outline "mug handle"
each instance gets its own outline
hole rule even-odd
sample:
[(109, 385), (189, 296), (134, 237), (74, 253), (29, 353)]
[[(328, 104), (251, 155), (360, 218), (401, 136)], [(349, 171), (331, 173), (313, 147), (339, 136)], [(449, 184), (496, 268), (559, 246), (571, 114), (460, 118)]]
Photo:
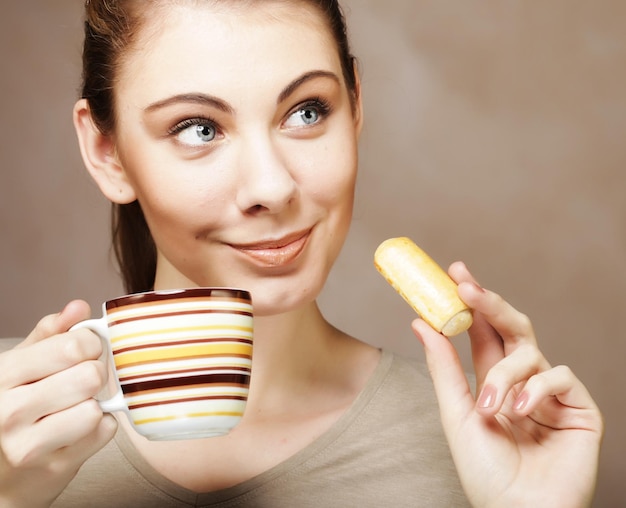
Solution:
[[(91, 319), (80, 322), (71, 327), (70, 331), (82, 328), (90, 329), (100, 337), (104, 343), (108, 353), (110, 365), (114, 365), (114, 360), (108, 334), (108, 324), (105, 314), (101, 318), (95, 319)], [(100, 407), (103, 412), (128, 411), (119, 380), (115, 375), (116, 392), (112, 397), (106, 400), (97, 400)]]

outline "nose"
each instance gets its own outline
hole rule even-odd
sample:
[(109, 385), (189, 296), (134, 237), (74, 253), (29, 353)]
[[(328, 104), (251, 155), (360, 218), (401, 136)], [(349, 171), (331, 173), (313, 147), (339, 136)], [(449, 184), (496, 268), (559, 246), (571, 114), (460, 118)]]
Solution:
[(239, 207), (244, 213), (257, 215), (264, 213), (275, 214), (279, 213), (291, 204), (297, 194), (297, 183), (292, 174), (293, 168), (290, 168), (283, 154), (269, 136), (256, 135), (241, 141), (237, 201)]

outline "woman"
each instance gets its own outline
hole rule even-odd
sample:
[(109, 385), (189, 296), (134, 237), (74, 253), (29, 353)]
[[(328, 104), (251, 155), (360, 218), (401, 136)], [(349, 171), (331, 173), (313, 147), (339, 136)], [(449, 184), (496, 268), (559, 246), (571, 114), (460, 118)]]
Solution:
[(149, 442), (134, 432), (125, 419), (102, 414), (93, 398), (107, 382), (100, 341), (87, 330), (67, 332), (72, 325), (90, 315), (85, 302), (72, 301), (61, 313), (44, 318), (21, 345), (0, 355), (0, 499), (2, 506), (463, 506), (586, 506), (593, 494), (602, 424), (600, 413), (581, 382), (565, 367), (552, 368), (540, 353), (529, 320), (495, 294), (481, 288), (461, 262), (449, 268), (463, 300), (475, 310), (475, 323), (470, 331), (478, 392), (475, 400), (452, 345), (419, 319), (412, 326), (424, 345), (438, 400), (434, 400), (425, 368), (347, 336), (325, 320), (315, 302), (345, 238), (350, 223), (357, 164), (357, 142), (363, 120), (360, 86), (338, 5), (333, 1), (226, 1), (160, 0), (146, 6), (137, 0), (90, 0), (87, 5), (83, 98), (74, 107), (75, 126), (86, 167), (115, 209), (115, 245), (128, 291), (194, 286), (237, 286), (251, 290), (255, 306), (255, 356), (250, 398), (243, 422), (227, 436), (197, 441)]

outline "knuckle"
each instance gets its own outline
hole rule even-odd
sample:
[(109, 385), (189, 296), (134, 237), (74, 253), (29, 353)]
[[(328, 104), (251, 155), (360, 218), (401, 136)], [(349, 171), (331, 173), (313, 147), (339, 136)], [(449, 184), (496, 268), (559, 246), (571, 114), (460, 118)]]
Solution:
[(549, 383), (544, 372), (537, 374), (530, 379), (529, 383), (532, 387), (533, 391), (541, 393), (547, 393), (549, 390)]
[(0, 443), (0, 448), (2, 453), (3, 459), (7, 466), (13, 469), (18, 469), (24, 465), (24, 455), (16, 450), (15, 450), (10, 441), (1, 438)]
[(56, 314), (49, 314), (40, 319), (36, 325), (34, 331), (38, 332), (44, 336), (50, 335), (54, 333), (56, 320), (57, 316)]
[(539, 348), (535, 345), (531, 344), (526, 344), (528, 345), (521, 346), (519, 350), (524, 355), (525, 361), (529, 368), (536, 370), (539, 370), (542, 366), (544, 362), (544, 357), (542, 353)]
[(82, 416), (87, 427), (91, 428), (95, 428), (99, 423), (103, 416), (103, 412), (98, 403), (95, 399), (90, 399), (83, 402), (82, 412)]
[(68, 335), (67, 339), (62, 342), (61, 352), (65, 360), (70, 364), (75, 364), (80, 362), (85, 359), (83, 342), (75, 335)]
[(487, 376), (487, 382), (494, 385), (498, 386), (505, 385), (512, 385), (515, 381), (513, 373), (505, 365), (499, 364), (495, 364), (490, 370)]
[(26, 467), (34, 461), (36, 452), (33, 447), (33, 440), (19, 439), (2, 436), (0, 438), (0, 447), (4, 461), (8, 466), (14, 469), (17, 469)]
[(2, 450), (6, 461), (11, 468), (18, 469), (27, 466), (29, 462), (28, 458), (28, 454), (21, 450), (14, 450), (10, 447), (6, 447)]
[(80, 330), (75, 333), (68, 334), (67, 339), (63, 342), (62, 349), (62, 353), (67, 361), (73, 364), (79, 363), (85, 360), (98, 357), (101, 352), (101, 345), (99, 339), (92, 333)]
[(93, 398), (90, 398), (83, 401), (74, 408), (75, 413), (80, 419), (80, 425), (74, 429), (74, 441), (85, 438), (93, 433), (98, 427), (103, 420), (104, 414), (97, 400)]
[(517, 317), (518, 321), (518, 325), (519, 333), (525, 335), (529, 335), (533, 334), (533, 327), (532, 322), (530, 318), (527, 314), (519, 312)]
[(26, 410), (26, 402), (27, 398), (23, 397), (10, 397), (5, 395), (0, 398), (0, 435), (2, 436), (10, 433), (24, 423)]
[(564, 378), (574, 378), (575, 376), (574, 372), (572, 370), (569, 366), (565, 365), (556, 365), (553, 370), (560, 376)]
[(98, 361), (87, 361), (78, 365), (75, 371), (75, 376), (78, 387), (79, 385), (83, 393), (90, 397), (95, 396), (103, 387), (106, 381), (106, 374), (105, 367)]

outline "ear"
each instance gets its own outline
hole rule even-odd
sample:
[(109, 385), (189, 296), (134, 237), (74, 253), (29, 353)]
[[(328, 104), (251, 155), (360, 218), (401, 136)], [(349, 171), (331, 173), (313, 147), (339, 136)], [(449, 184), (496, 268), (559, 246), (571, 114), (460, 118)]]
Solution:
[(127, 204), (136, 200), (136, 194), (117, 156), (115, 145), (112, 136), (103, 134), (94, 123), (88, 103), (86, 99), (80, 99), (76, 104), (73, 111), (73, 120), (79, 143), (80, 149), (85, 166), (99, 187), (102, 193), (111, 201), (118, 204)]
[(354, 94), (354, 118), (357, 137), (360, 136), (362, 129), (364, 121), (364, 115), (362, 97), (361, 88), (361, 84), (360, 75), (358, 69), (358, 64), (355, 58), (353, 66), (354, 66), (355, 83)]

